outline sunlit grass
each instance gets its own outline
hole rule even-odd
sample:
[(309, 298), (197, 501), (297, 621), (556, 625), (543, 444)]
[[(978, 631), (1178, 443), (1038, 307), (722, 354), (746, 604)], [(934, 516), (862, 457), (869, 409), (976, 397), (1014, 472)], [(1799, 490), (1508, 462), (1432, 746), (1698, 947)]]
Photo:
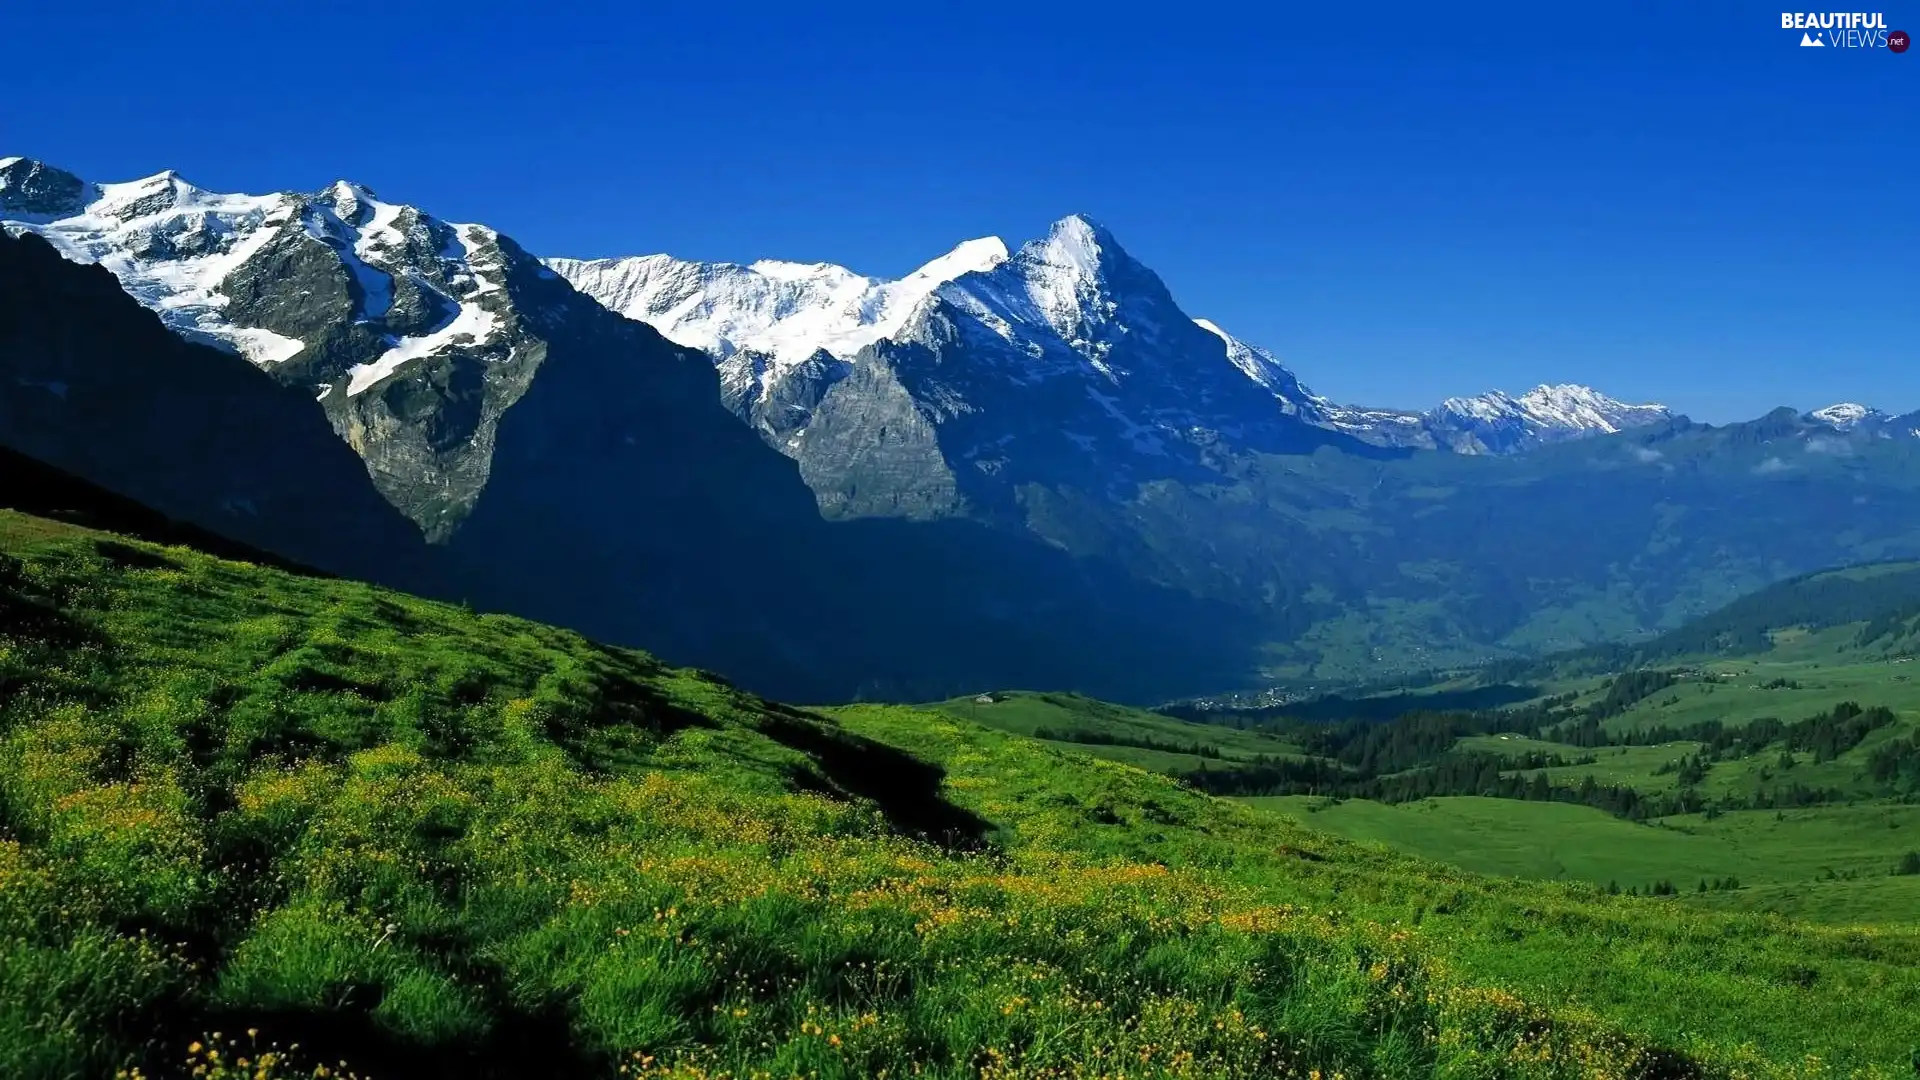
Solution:
[(0, 1076), (332, 1076), (1457, 1077), (1904, 1074), (1920, 995), (1920, 938), (1861, 936), (1604, 898), (1579, 888), (1494, 881), (1345, 844), (1136, 770), (913, 709), (871, 706), (804, 714), (567, 633), (342, 583), (292, 577), (170, 549), (36, 533), (0, 571), (7, 627), (0, 660)]

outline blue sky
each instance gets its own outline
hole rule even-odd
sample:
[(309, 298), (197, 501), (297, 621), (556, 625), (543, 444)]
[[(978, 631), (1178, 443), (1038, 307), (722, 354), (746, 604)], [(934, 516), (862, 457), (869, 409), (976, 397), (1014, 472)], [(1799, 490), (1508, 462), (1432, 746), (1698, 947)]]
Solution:
[[(1801, 49), (1773, 5), (1714, 3), (1516, 7), (1321, 5), (1312, 12), (1173, 4), (1132, 13), (1112, 6), (633, 4), (588, 8), (548, 4), (408, 4), (406, 12), (269, 5), (24, 5), (8, 13), (7, 109), (0, 121), (0, 153), (38, 156), (97, 180), (125, 179), (171, 167), (208, 188), (313, 189), (344, 175), (447, 218), (490, 222), (540, 254), (601, 255), (663, 251), (697, 259), (837, 261), (871, 274), (898, 275), (970, 236), (1032, 237), (1064, 213), (1088, 212), (1163, 277), (1186, 308), (1274, 350), (1322, 393), (1365, 404), (1426, 406), (1449, 394), (1570, 379), (1717, 422), (1851, 398), (1902, 411), (1920, 408), (1920, 228), (1915, 228), (1920, 51)], [(1888, 24), (1920, 32), (1920, 0), (1903, 0)]]

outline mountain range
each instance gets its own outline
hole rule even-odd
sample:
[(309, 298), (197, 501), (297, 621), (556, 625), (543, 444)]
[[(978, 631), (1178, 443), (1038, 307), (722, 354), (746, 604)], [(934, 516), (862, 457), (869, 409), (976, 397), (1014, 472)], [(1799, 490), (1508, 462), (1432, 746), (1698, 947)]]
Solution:
[(550, 620), (732, 674), (758, 688), (812, 700), (957, 692), (969, 685), (1039, 681), (1052, 674), (1129, 696), (1160, 695), (1180, 680), (1225, 678), (1245, 661), (1222, 629), (1252, 620), (1016, 535), (961, 521), (908, 531), (902, 522), (823, 522), (796, 468), (724, 411), (710, 360), (592, 302), (491, 229), (450, 224), (343, 183), (317, 194), (238, 197), (207, 193), (168, 173), (129, 184), (90, 185), (50, 167), (17, 159), (0, 166), (0, 216), (8, 220), (4, 259), (19, 282), (0, 308), (0, 442), (197, 525), (335, 572)]
[[(0, 441), (219, 532), (356, 576), (420, 575), (438, 590), (708, 665), (789, 697), (937, 695), (975, 685), (1049, 684), (1135, 699), (1277, 678), (1335, 677), (1649, 633), (1780, 577), (1861, 555), (1920, 554), (1920, 511), (1911, 499), (1916, 422), (1846, 405), (1715, 428), (1573, 385), (1451, 399), (1425, 413), (1341, 406), (1313, 392), (1272, 354), (1190, 314), (1104, 227), (1076, 214), (1020, 247), (974, 239), (894, 282), (824, 264), (702, 264), (659, 255), (587, 262), (537, 258), (491, 227), (447, 222), (346, 181), (307, 195), (210, 193), (171, 173), (101, 185), (28, 158), (0, 159), (0, 219), (12, 235), (7, 256), (49, 295), (23, 293), (0, 331)], [(197, 450), (210, 417), (255, 423), (228, 447)], [(243, 486), (231, 473), (241, 459), (264, 464)], [(204, 391), (178, 370), (222, 372)], [(376, 540), (313, 522), (354, 520)], [(277, 507), (240, 522), (234, 506)]]
[[(732, 408), (750, 417), (777, 447), (792, 453), (802, 439), (818, 387), (843, 377), (863, 348), (902, 335), (924, 307), (950, 303), (964, 307), (1001, 293), (1026, 296), (1030, 304), (1002, 309), (1008, 326), (1077, 318), (1076, 296), (1109, 303), (1095, 280), (1103, 253), (1127, 259), (1110, 233), (1079, 214), (1055, 223), (1048, 236), (1012, 252), (998, 236), (969, 240), (897, 281), (869, 277), (830, 263), (803, 264), (765, 259), (748, 265), (694, 262), (663, 255), (587, 260), (552, 258), (546, 264), (611, 309), (654, 326), (673, 341), (701, 349), (717, 358)], [(1545, 443), (1670, 419), (1664, 406), (1624, 404), (1583, 386), (1542, 386), (1516, 398), (1500, 392), (1453, 398), (1426, 412), (1343, 406), (1315, 393), (1270, 352), (1235, 337), (1208, 319), (1189, 320), (1218, 338), (1232, 367), (1270, 393), (1284, 414), (1382, 446), (1503, 453)], [(1211, 360), (1214, 346), (1189, 337), (1183, 344)], [(794, 384), (807, 386), (810, 392), (780, 393)]]

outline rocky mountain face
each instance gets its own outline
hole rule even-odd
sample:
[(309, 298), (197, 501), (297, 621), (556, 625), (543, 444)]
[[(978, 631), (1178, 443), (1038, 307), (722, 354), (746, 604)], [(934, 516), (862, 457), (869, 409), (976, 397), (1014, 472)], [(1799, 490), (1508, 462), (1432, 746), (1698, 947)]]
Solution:
[[(229, 195), (207, 192), (168, 172), (127, 184), (93, 184), (34, 161), (0, 162), (0, 219), (40, 261), (27, 277), (67, 291), (82, 274), (92, 300), (18, 291), (40, 322), (7, 353), (20, 417), (7, 417), (8, 442), (114, 489), (270, 549), (374, 580), (398, 583), (386, 558), (398, 546), (424, 550), (442, 592), (731, 673), (757, 688), (802, 700), (942, 697), (976, 686), (1048, 683), (1133, 699), (1161, 696), (1245, 670), (1250, 618), (1025, 538), (962, 522), (923, 528), (888, 522), (825, 523), (795, 466), (727, 412), (711, 359), (585, 297), (507, 238), (483, 226), (447, 223), (343, 181), (317, 194)], [(305, 437), (217, 441), (205, 417), (224, 413), (241, 425)], [(143, 326), (145, 337), (109, 349), (93, 332), (114, 319)], [(84, 341), (75, 364), (42, 363), (38, 340)], [(370, 538), (340, 506), (354, 499), (395, 536)], [(221, 505), (260, 508), (273, 530), (230, 524)], [(180, 373), (190, 363), (219, 367), (218, 387)], [(75, 416), (33, 409), (41, 398), (74, 403)], [(272, 483), (228, 482), (248, 469), (268, 471)]]
[[(237, 352), (286, 385), (299, 387), (318, 399), (337, 432), (361, 454), (382, 493), (436, 542), (455, 534), (488, 483), (500, 418), (529, 388), (555, 335), (580, 322), (614, 325), (509, 241), (483, 226), (447, 223), (343, 181), (315, 194), (231, 195), (204, 191), (169, 171), (128, 183), (92, 185), (38, 162), (16, 159), (0, 170), (0, 214), (10, 231), (37, 233), (75, 262), (103, 264), (138, 299), (183, 336)], [(656, 347), (658, 338), (613, 327)]]
[(181, 339), (125, 296), (115, 278), (102, 268), (74, 266), (39, 238), (0, 235), (0, 444), (119, 492), (174, 518), (328, 571), (425, 591), (441, 591), (447, 583), (433, 568), (419, 531), (372, 489), (360, 461), (333, 433), (307, 393), (272, 382), (238, 356)]
[[(1213, 322), (1180, 314), (1156, 277), (1126, 256), (1112, 237), (1082, 217), (1057, 222), (1049, 236), (1012, 255), (998, 237), (970, 240), (897, 282), (865, 277), (838, 265), (764, 261), (745, 266), (684, 261), (665, 255), (593, 260), (548, 259), (548, 265), (615, 311), (654, 326), (673, 341), (703, 349), (717, 359), (729, 406), (782, 452), (798, 457), (812, 413), (834, 383), (850, 374), (860, 350), (911, 334), (947, 294), (999, 287), (975, 279), (1024, 273), (1038, 282), (1047, 276), (1002, 266), (1010, 262), (1033, 265), (1031, 256), (1076, 231), (1105, 235), (1093, 245), (1117, 253), (1139, 271), (1124, 280), (1094, 283), (1089, 310), (1111, 304), (1110, 325), (1120, 325), (1122, 303), (1169, 326), (1190, 321), (1220, 340), (1231, 366), (1266, 392), (1283, 415), (1381, 447), (1446, 450), (1473, 454), (1518, 452), (1536, 446), (1658, 422), (1672, 416), (1662, 405), (1627, 405), (1581, 385), (1542, 386), (1515, 398), (1500, 392), (1452, 399), (1427, 412), (1344, 406), (1315, 393), (1269, 351), (1235, 337)], [(1005, 339), (1026, 346), (1060, 337), (1043, 307), (1025, 303), (998, 312)], [(1198, 370), (1213, 370), (1213, 346), (1183, 331), (1163, 333), (1166, 346), (1195, 349)], [(1131, 282), (1149, 282), (1140, 298), (1125, 293)]]
[(1156, 275), (1127, 254), (1105, 229), (1073, 216), (989, 271), (964, 274), (934, 290), (892, 336), (865, 347), (851, 359), (849, 374), (826, 389), (795, 452), (803, 474), (829, 516), (961, 513), (1009, 521), (1029, 514), (1022, 502), (1040, 491), (1065, 492), (1120, 503), (1157, 481), (1207, 484), (1223, 479), (1218, 452), (1306, 453), (1324, 445), (1362, 454), (1367, 447), (1274, 409), (1271, 394), (1234, 368), (1222, 343), (1183, 314)]
[(1312, 422), (1318, 415), (1275, 408), (1275, 386), (1297, 386), (1275, 363), (1273, 387), (1249, 379), (1223, 340), (1181, 312), (1159, 278), (1125, 252), (1108, 231), (1076, 215), (1010, 255), (998, 240), (970, 241), (897, 283), (861, 278), (837, 267), (763, 263), (744, 268), (683, 263), (660, 256), (586, 263), (552, 259), (548, 264), (591, 295), (717, 357), (731, 406), (799, 466), (827, 516), (975, 517), (1014, 522), (1034, 490), (1070, 492), (1119, 501), (1157, 479), (1204, 483), (1219, 479), (1216, 451), (1305, 452), (1327, 445), (1364, 453), (1367, 447)]

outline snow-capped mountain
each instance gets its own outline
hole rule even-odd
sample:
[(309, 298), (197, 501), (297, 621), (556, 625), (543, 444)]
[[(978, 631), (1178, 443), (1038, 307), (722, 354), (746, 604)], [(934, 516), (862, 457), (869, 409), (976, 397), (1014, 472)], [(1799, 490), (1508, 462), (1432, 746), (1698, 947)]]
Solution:
[[(1128, 256), (1104, 229), (1076, 215), (1056, 223), (1047, 236), (1010, 253), (1007, 243), (992, 237), (967, 241), (900, 280), (873, 279), (836, 265), (762, 261), (747, 266), (689, 262), (662, 255), (595, 261), (549, 259), (547, 265), (608, 307), (654, 326), (670, 339), (707, 350), (719, 366), (726, 403), (777, 448), (805, 461), (801, 446), (822, 403), (873, 349), (892, 355), (935, 323), (965, 329), (978, 348), (952, 356), (920, 401), (921, 411), (936, 418), (978, 410), (983, 399), (1071, 374), (1092, 378), (1104, 418), (1078, 435), (1094, 441), (1093, 426), (1118, 425), (1130, 450), (1153, 454), (1170, 434), (1226, 424), (1235, 431), (1285, 422), (1232, 366), (1248, 363), (1181, 313), (1156, 277)], [(1273, 386), (1292, 386), (1291, 376), (1270, 360)], [(1243, 411), (1226, 421), (1214, 407), (1229, 398)], [(1138, 367), (1121, 370), (1109, 359), (1116, 351)], [(1144, 364), (1139, 347), (1169, 353)], [(843, 415), (852, 387), (836, 404)], [(1134, 412), (1118, 404), (1134, 395)]]
[[(315, 193), (230, 194), (207, 191), (168, 171), (126, 183), (92, 183), (41, 162), (11, 157), (0, 162), (0, 221), (10, 233), (38, 233), (71, 261), (107, 267), (126, 291), (182, 336), (240, 353), (278, 380), (311, 392), (341, 437), (362, 455), (379, 490), (435, 540), (459, 530), (501, 472), (501, 422), (531, 392), (536, 374), (567, 366), (558, 384), (585, 396), (569, 404), (617, 445), (634, 446), (652, 411), (683, 399), (687, 410), (648, 438), (682, 426), (691, 446), (709, 440), (705, 418), (724, 424), (709, 363), (702, 352), (676, 347), (645, 326), (618, 317), (579, 293), (500, 233), (481, 225), (447, 222), (343, 180)], [(530, 434), (516, 452), (549, 452), (561, 439), (548, 430)], [(600, 371), (582, 383), (574, 373)]]
[(549, 259), (546, 265), (612, 310), (650, 325), (676, 343), (703, 350), (716, 359), (725, 403), (775, 446), (790, 454), (824, 388), (846, 373), (846, 362), (867, 344), (894, 335), (936, 287), (962, 274), (992, 269), (1009, 256), (1005, 246), (997, 237), (968, 241), (899, 281), (866, 277), (840, 266), (764, 260), (748, 265), (691, 262), (662, 255), (597, 260)]
[(1219, 452), (1299, 452), (1330, 444), (1365, 453), (1366, 446), (1276, 409), (1272, 391), (1246, 376), (1221, 339), (1184, 314), (1157, 276), (1129, 255), (1104, 227), (1073, 215), (989, 269), (963, 273), (933, 289), (894, 333), (862, 349), (847, 362), (847, 371), (821, 390), (804, 433), (789, 444), (805, 478), (829, 513), (932, 515), (959, 511), (1019, 517), (1020, 491), (1042, 488), (1119, 501), (1156, 479), (1208, 484), (1221, 480)]
[(1637, 405), (1621, 402), (1588, 387), (1572, 384), (1542, 385), (1515, 398), (1501, 391), (1448, 399), (1438, 407), (1425, 412), (1340, 405), (1308, 388), (1270, 352), (1238, 339), (1206, 319), (1195, 320), (1226, 343), (1230, 360), (1249, 378), (1273, 394), (1283, 412), (1379, 446), (1447, 450), (1464, 453), (1509, 453), (1546, 443), (1618, 431), (1672, 419), (1672, 412), (1662, 405)]
[[(182, 336), (237, 352), (284, 382), (305, 387), (322, 401), (338, 432), (362, 453), (382, 491), (432, 535), (446, 533), (470, 509), (486, 477), (494, 421), (525, 389), (525, 379), (500, 378), (526, 341), (507, 291), (507, 274), (539, 265), (513, 251), (483, 225), (443, 223), (413, 208), (381, 201), (363, 187), (342, 180), (317, 193), (231, 194), (207, 191), (168, 171), (125, 183), (90, 183), (40, 162), (15, 158), (0, 167), (0, 217), (8, 231), (37, 233), (72, 261), (105, 266), (131, 295)], [(465, 382), (461, 396), (482, 399), (456, 411), (433, 408), (432, 396), (390, 384), (417, 380), (422, 388)]]
[(1805, 414), (1805, 419), (1843, 433), (1856, 433), (1886, 438), (1920, 438), (1920, 412), (1896, 416), (1874, 407), (1853, 403), (1837, 403)]
[(899, 281), (865, 277), (839, 265), (761, 260), (748, 265), (690, 262), (663, 255), (593, 260), (547, 259), (547, 265), (614, 311), (652, 325), (676, 343), (700, 348), (724, 360), (743, 350), (769, 357), (778, 371), (799, 365), (821, 351), (844, 360), (875, 340), (891, 336), (936, 287), (967, 272), (991, 270), (1010, 255), (1001, 239), (990, 237), (965, 242)]
[(441, 223), (407, 207), (381, 202), (366, 189), (342, 180), (319, 194), (228, 194), (205, 191), (169, 171), (125, 183), (91, 184), (39, 162), (13, 157), (0, 164), (0, 218), (11, 232), (36, 232), (75, 262), (99, 263), (114, 273), (127, 291), (185, 337), (224, 346), (263, 366), (285, 362), (307, 349), (309, 341), (270, 330), (255, 305), (259, 290), (247, 287), (260, 263), (281, 260), (310, 241), (329, 249), (339, 268), (352, 276), (353, 322), (380, 330), (384, 350), (346, 371), (345, 393), (358, 395), (409, 362), (463, 343), (474, 348), (500, 335), (499, 318), (485, 297), (502, 289), (499, 236), (481, 225)]
[[(628, 317), (649, 323), (673, 341), (702, 349), (716, 358), (729, 407), (755, 425), (774, 446), (795, 455), (820, 395), (847, 373), (852, 359), (868, 345), (898, 338), (922, 307), (943, 297), (966, 310), (970, 304), (1008, 340), (1024, 337), (1026, 322), (1049, 327), (1041, 337), (1060, 337), (1049, 320), (1061, 314), (1073, 289), (1044, 284), (1047, 274), (1029, 275), (1037, 283), (1024, 302), (1004, 306), (972, 295), (976, 277), (989, 277), (1014, 257), (1000, 238), (989, 237), (967, 241), (899, 281), (868, 277), (832, 263), (755, 262), (749, 265), (692, 262), (661, 255), (596, 260), (548, 259), (546, 263), (582, 291)], [(1344, 406), (1316, 394), (1269, 351), (1236, 337), (1209, 319), (1191, 321), (1220, 340), (1233, 367), (1270, 394), (1283, 414), (1384, 447), (1506, 453), (1548, 442), (1619, 430), (1672, 417), (1663, 406), (1625, 404), (1582, 386), (1543, 386), (1515, 398), (1499, 392), (1448, 401), (1428, 412)], [(1078, 244), (1098, 246), (1091, 223), (1075, 216), (1055, 226), (1055, 233), (1085, 231)], [(1079, 266), (1074, 255), (1066, 255), (1061, 267)]]
[(1837, 403), (1806, 414), (1809, 419), (1824, 423), (1840, 431), (1847, 431), (1865, 425), (1870, 426), (1889, 418), (1883, 411), (1855, 403)]
[(1325, 423), (1376, 445), (1448, 450), (1466, 454), (1515, 453), (1536, 446), (1665, 422), (1674, 418), (1671, 410), (1659, 404), (1626, 404), (1581, 384), (1541, 385), (1516, 397), (1498, 390), (1474, 396), (1450, 398), (1428, 412), (1334, 406), (1326, 410)]

